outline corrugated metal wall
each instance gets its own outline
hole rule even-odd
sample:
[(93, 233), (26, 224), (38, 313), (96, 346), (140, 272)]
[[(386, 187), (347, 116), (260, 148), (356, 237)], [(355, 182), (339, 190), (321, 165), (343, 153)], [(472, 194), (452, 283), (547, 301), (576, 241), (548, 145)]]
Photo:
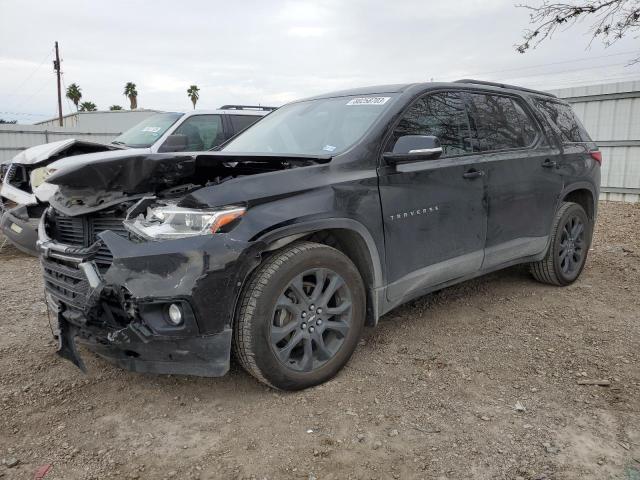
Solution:
[(52, 127), (28, 125), (6, 125), (0, 125), (0, 162), (12, 158), (24, 149), (34, 146), (65, 139), (74, 138), (102, 143), (108, 143), (114, 139), (120, 132), (90, 132), (62, 127)]
[(22, 150), (33, 146), (65, 139), (74, 138), (102, 143), (108, 143), (122, 132), (127, 130), (148, 117), (160, 112), (155, 110), (140, 110), (132, 111), (125, 110), (121, 111), (95, 112), (80, 112), (64, 117), (65, 127), (56, 126), (59, 119), (54, 119), (34, 125), (14, 125), (0, 124), (0, 162), (12, 158)]
[[(117, 131), (121, 132), (126, 130), (148, 117), (160, 112), (156, 110), (139, 109), (139, 110), (102, 111), (88, 112), (78, 112), (63, 116), (63, 123), (64, 127), (75, 129), (82, 131), (101, 131), (112, 132)], [(37, 122), (36, 125), (51, 127), (59, 127), (58, 118), (53, 119)]]
[(570, 88), (551, 91), (553, 93), (569, 102), (603, 152), (601, 199), (636, 202), (640, 201), (640, 80), (609, 84)]

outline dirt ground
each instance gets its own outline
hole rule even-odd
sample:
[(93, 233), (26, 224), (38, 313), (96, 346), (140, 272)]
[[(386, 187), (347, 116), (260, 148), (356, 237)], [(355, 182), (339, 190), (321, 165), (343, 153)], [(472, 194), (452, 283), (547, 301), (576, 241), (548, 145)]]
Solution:
[[(369, 329), (350, 363), (332, 382), (297, 394), (270, 391), (234, 365), (227, 376), (217, 379), (130, 374), (84, 351), (90, 374), (86, 375), (55, 355), (42, 296), (39, 262), (6, 245), (0, 252), (0, 479), (32, 479), (39, 466), (52, 464), (46, 480), (119, 478), (154, 479), (385, 479), (389, 478), (460, 479), (640, 479), (640, 205), (603, 203), (587, 267), (578, 283), (564, 289), (537, 284), (523, 267), (513, 268), (427, 296), (385, 315), (377, 329)], [(579, 385), (589, 380), (608, 380), (609, 386)]]

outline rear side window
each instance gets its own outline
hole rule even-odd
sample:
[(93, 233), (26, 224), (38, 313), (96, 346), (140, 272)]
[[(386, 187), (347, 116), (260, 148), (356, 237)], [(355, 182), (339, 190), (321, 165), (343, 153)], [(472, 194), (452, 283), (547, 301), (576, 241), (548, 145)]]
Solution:
[(443, 151), (442, 157), (460, 155), (470, 152), (470, 131), (463, 103), (460, 94), (456, 92), (443, 92), (441, 93), (427, 95), (417, 100), (404, 115), (393, 133), (393, 137), (388, 150), (391, 151), (399, 137), (407, 135), (416, 135), (435, 136), (439, 138)]
[(535, 99), (534, 102), (539, 109), (551, 124), (556, 126), (559, 131), (563, 143), (590, 142), (591, 139), (582, 124), (576, 116), (569, 105), (564, 104), (552, 101), (548, 101), (540, 99)]
[(527, 147), (533, 144), (537, 135), (537, 129), (534, 123), (519, 103), (511, 97), (487, 94), (474, 94), (469, 94), (469, 115), (471, 124), (476, 134), (476, 138), (474, 142), (474, 151), (494, 151)]
[(253, 124), (261, 118), (261, 116), (253, 115), (229, 115), (234, 135), (244, 130)]

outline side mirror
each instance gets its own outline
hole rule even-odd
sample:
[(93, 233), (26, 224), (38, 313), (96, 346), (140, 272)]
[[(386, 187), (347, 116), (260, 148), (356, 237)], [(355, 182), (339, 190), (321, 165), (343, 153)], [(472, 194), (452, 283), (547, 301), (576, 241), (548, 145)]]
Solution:
[(168, 136), (163, 145), (159, 148), (159, 152), (177, 152), (186, 151), (188, 144), (188, 140), (186, 135), (178, 134), (174, 134), (169, 136)]
[(383, 156), (387, 163), (394, 165), (400, 163), (406, 163), (424, 160), (431, 160), (439, 158), (444, 153), (439, 140), (436, 136), (413, 135), (399, 137), (395, 144), (392, 152), (385, 153)]

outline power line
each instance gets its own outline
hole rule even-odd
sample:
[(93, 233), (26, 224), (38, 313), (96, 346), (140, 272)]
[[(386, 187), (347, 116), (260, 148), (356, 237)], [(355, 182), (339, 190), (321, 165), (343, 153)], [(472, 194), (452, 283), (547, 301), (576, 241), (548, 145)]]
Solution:
[(30, 101), (36, 96), (41, 93), (44, 88), (49, 84), (49, 79), (47, 79), (47, 81), (34, 93), (28, 97), (19, 104), (16, 105), (15, 108), (20, 108), (26, 104)]
[(534, 74), (521, 75), (509, 77), (506, 79), (513, 78), (517, 79), (524, 78), (529, 78), (542, 76), (555, 75), (559, 74), (568, 73), (591, 70), (608, 67), (623, 67), (627, 64), (606, 64), (594, 66), (578, 68), (574, 69), (560, 70), (547, 72), (543, 72)]
[(0, 111), (0, 114), (5, 115), (26, 116), (50, 116), (50, 114), (35, 113), (21, 112), (4, 111)]
[(53, 47), (46, 55), (43, 59), (33, 71), (28, 76), (24, 81), (20, 83), (18, 87), (9, 95), (9, 99), (10, 98), (16, 95), (20, 89), (24, 88), (25, 84), (29, 82), (33, 76), (37, 73), (42, 66), (49, 58), (53, 51)]
[(578, 59), (561, 61), (542, 64), (533, 65), (524, 67), (520, 67), (486, 72), (466, 74), (466, 75), (471, 77), (476, 76), (486, 75), (510, 72), (550, 66), (572, 63), (576, 63), (584, 61), (593, 60), (618, 56), (636, 54), (639, 52), (635, 51), (631, 51), (629, 52), (623, 52), (598, 56), (589, 57), (585, 57)]

